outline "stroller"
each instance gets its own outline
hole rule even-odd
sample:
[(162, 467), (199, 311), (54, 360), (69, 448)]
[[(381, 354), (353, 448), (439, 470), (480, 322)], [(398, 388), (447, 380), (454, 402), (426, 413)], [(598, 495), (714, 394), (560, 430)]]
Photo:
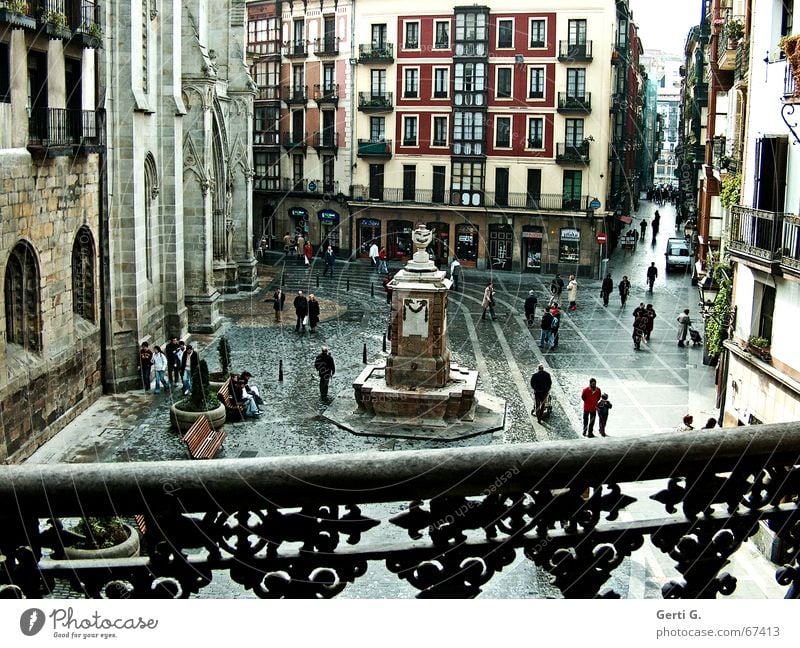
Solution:
[[(552, 413), (552, 408), (551, 395), (548, 393), (546, 397), (542, 406), (541, 419), (544, 420), (548, 420)], [(535, 408), (531, 411), (531, 415), (536, 416), (536, 410)]]
[(689, 333), (691, 341), (693, 346), (702, 345), (702, 337), (696, 329), (689, 327)]

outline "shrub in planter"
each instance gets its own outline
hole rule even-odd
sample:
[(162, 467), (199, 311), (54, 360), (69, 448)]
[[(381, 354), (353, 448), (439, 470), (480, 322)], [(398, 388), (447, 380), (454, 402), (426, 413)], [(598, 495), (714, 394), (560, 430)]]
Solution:
[(118, 517), (105, 518), (89, 517), (81, 520), (70, 530), (74, 533), (84, 536), (85, 540), (77, 542), (73, 546), (80, 549), (104, 549), (120, 544), (128, 539), (128, 532), (122, 520)]
[(230, 375), (231, 361), (231, 348), (226, 336), (221, 336), (217, 346), (218, 356), (221, 370), (217, 372), (211, 372), (209, 375), (211, 382), (222, 383), (226, 381)]

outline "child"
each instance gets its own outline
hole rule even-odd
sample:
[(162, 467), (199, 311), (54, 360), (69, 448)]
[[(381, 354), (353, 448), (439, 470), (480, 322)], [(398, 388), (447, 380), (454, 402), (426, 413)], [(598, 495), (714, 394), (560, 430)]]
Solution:
[(608, 394), (603, 393), (600, 400), (597, 405), (597, 416), (599, 424), (599, 432), (602, 437), (608, 436), (605, 431), (609, 413), (609, 411), (612, 407), (612, 405), (608, 399)]

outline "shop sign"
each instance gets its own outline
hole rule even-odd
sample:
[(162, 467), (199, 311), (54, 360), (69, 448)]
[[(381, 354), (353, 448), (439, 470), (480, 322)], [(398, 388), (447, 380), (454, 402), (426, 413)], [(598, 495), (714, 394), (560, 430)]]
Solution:
[(296, 218), (301, 218), (305, 219), (308, 217), (308, 213), (306, 209), (301, 207), (293, 207), (289, 209), (289, 216)]
[(562, 240), (580, 240), (580, 230), (574, 229), (565, 228), (560, 230), (560, 236)]
[(340, 216), (336, 211), (327, 209), (325, 210), (320, 210), (318, 213), (318, 218), (321, 222), (329, 224), (334, 224), (339, 222)]
[(361, 226), (370, 227), (379, 227), (380, 225), (380, 221), (376, 219), (362, 219), (360, 220), (360, 224)]
[(537, 239), (543, 239), (543, 232), (527, 231), (523, 231), (522, 234), (522, 238)]

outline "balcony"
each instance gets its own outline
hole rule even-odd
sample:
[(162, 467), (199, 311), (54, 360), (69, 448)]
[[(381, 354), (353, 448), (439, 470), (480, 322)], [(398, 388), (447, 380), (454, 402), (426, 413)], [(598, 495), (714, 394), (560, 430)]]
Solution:
[(283, 133), (282, 142), (285, 149), (289, 152), (296, 150), (301, 150), (305, 152), (307, 145), (307, 140), (308, 138), (307, 133), (291, 133), (287, 132)]
[(392, 140), (386, 140), (358, 139), (358, 157), (382, 158), (387, 159), (392, 158)]
[(321, 106), (326, 104), (330, 105), (337, 106), (339, 99), (339, 84), (314, 84), (314, 99), (320, 107)]
[(784, 78), (783, 97), (784, 103), (797, 103), (800, 98), (800, 87), (797, 83), (793, 71), (792, 67), (787, 61), (785, 64)]
[(80, 8), (80, 21), (73, 36), (73, 42), (77, 42), (83, 46), (89, 48), (98, 49), (102, 44), (102, 39), (101, 14), (99, 5), (93, 0), (82, 0)]
[(578, 62), (589, 62), (593, 60), (592, 51), (592, 41), (587, 41), (583, 43), (572, 43), (562, 40), (559, 44), (558, 60), (563, 63)]
[(559, 113), (578, 113), (587, 114), (591, 113), (591, 92), (586, 92), (580, 96), (565, 92), (558, 92), (558, 107), (557, 109)]
[(254, 174), (253, 181), (253, 189), (256, 191), (281, 191), (281, 178), (277, 176), (272, 176), (261, 174)]
[(283, 43), (283, 52), (285, 57), (289, 59), (299, 59), (306, 58), (308, 55), (307, 45), (305, 41), (289, 41)]
[(339, 133), (335, 131), (323, 131), (314, 133), (313, 142), (313, 146), (316, 150), (323, 151), (331, 151), (335, 152), (339, 146)]
[(731, 211), (728, 248), (731, 255), (744, 262), (771, 271), (777, 269), (777, 265), (781, 260), (783, 246), (781, 239), (783, 232), (784, 214), (740, 206), (734, 206)]
[(611, 98), (611, 102), (610, 111), (613, 112), (625, 111), (627, 108), (627, 97), (622, 93), (614, 93)]
[(339, 54), (339, 49), (340, 37), (326, 37), (324, 38), (319, 38), (314, 40), (314, 54), (319, 57), (335, 56)]
[(274, 85), (269, 86), (258, 86), (254, 100), (259, 101), (281, 101), (281, 90), (280, 86)]
[[(254, 458), (245, 460), (132, 462), (121, 467), (111, 463), (5, 465), (0, 479), (0, 498), (15, 505), (4, 515), (3, 547), (14, 547), (17, 558), (4, 568), (2, 582), (7, 595), (35, 600), (50, 595), (55, 581), (86, 598), (195, 598), (216, 580), (264, 598), (334, 598), (358, 580), (366, 588), (378, 565), (421, 598), (474, 598), (516, 559), (531, 561), (567, 599), (619, 598), (630, 577), (630, 554), (642, 546), (666, 567), (642, 573), (669, 599), (724, 598), (736, 591), (738, 581), (754, 578), (735, 558), (749, 536), (764, 523), (789, 547), (796, 547), (795, 524), (798, 517), (800, 428), (796, 422), (605, 440), (602, 451), (580, 440), (338, 455)], [(136, 522), (144, 537), (144, 553), (138, 558), (63, 559), (63, 548), (76, 540), (61, 532), (63, 519), (111, 514)], [(775, 577), (791, 594), (797, 590), (796, 560), (789, 554), (790, 567), (775, 567)], [(642, 504), (658, 507), (654, 514)]]
[(787, 215), (784, 217), (782, 237), (782, 254), (780, 262), (781, 268), (784, 272), (790, 273), (797, 277), (800, 276), (800, 216), (794, 215)]
[(35, 156), (54, 157), (73, 154), (73, 146), (79, 145), (82, 128), (82, 111), (43, 107), (32, 109), (29, 120), (28, 148)]
[(556, 162), (559, 164), (576, 165), (589, 165), (589, 140), (584, 140), (581, 144), (563, 143), (557, 143), (556, 156)]
[(708, 83), (702, 82), (697, 82), (694, 87), (693, 94), (695, 100), (698, 106), (704, 107), (708, 105)]
[(98, 124), (97, 116), (95, 111), (81, 110), (80, 115), (81, 125), (80, 136), (77, 148), (75, 150), (75, 155), (87, 155), (93, 153), (100, 153), (104, 148), (104, 141), (102, 131)]
[(303, 85), (304, 86), (282, 86), (282, 100), (288, 105), (305, 105), (308, 99), (307, 92), (307, 86)]
[(393, 111), (393, 92), (375, 93), (359, 92), (358, 97), (358, 110), (367, 113), (388, 113)]
[(20, 27), (26, 29), (35, 30), (37, 26), (37, 22), (34, 16), (34, 7), (32, 1), (20, 6), (14, 3), (0, 0), (0, 25), (4, 24), (8, 24), (14, 27)]
[(749, 77), (749, 42), (745, 40), (740, 41), (738, 49), (736, 51), (736, 58), (734, 72), (734, 84), (741, 86), (747, 86)]
[(382, 44), (365, 44), (359, 45), (359, 52), (358, 63), (383, 63), (388, 64), (394, 62), (393, 48), (393, 44), (388, 43)]
[(280, 138), (280, 131), (254, 131), (253, 136), (253, 145), (256, 147), (278, 147), (281, 145)]

